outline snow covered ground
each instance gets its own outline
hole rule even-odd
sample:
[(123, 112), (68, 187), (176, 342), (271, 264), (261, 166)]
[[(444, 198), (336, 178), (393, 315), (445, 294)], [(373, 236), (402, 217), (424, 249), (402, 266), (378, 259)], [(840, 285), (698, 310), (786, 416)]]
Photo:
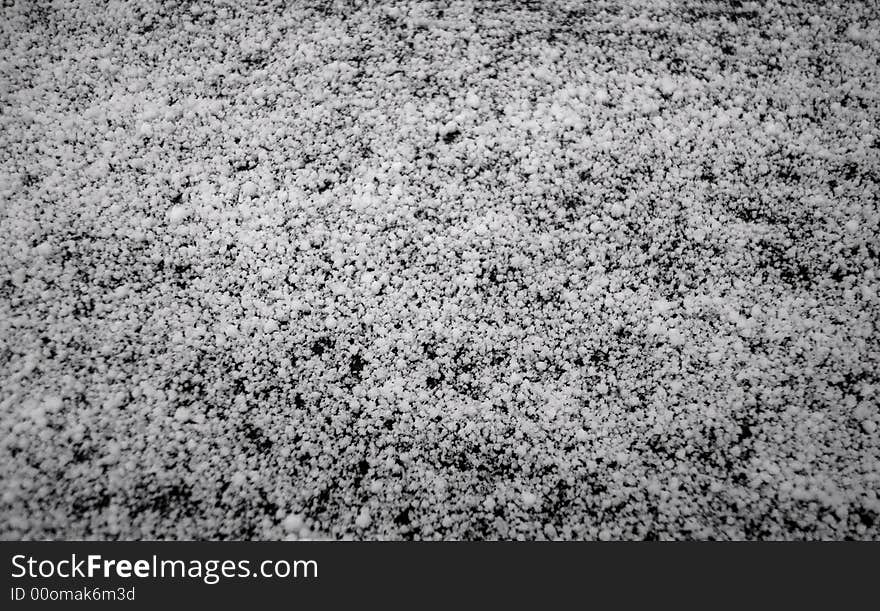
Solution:
[(0, 536), (7, 538), (131, 538), (880, 539), (880, 129), (880, 9), (875, 2), (488, 2), (117, 2), (3, 2), (0, 32)]

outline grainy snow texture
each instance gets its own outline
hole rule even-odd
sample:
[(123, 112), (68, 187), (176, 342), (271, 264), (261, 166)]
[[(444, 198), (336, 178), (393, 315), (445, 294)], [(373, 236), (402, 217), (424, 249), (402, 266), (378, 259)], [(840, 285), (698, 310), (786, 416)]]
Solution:
[(0, 148), (0, 534), (3, 538), (810, 539), (880, 539), (880, 300), (880, 132), (880, 10), (876, 2), (402, 2), (49, 2), (14, 0), (2, 5)]

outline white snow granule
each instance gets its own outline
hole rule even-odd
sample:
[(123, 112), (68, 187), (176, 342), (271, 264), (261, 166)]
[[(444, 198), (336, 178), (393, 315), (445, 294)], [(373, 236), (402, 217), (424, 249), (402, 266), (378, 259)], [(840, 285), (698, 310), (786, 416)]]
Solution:
[(189, 210), (182, 206), (175, 206), (169, 210), (168, 214), (168, 218), (171, 223), (178, 223), (189, 216)]
[(246, 198), (250, 198), (257, 194), (257, 186), (254, 182), (250, 181), (245, 181), (241, 186), (241, 192), (242, 196)]
[(299, 532), (303, 528), (304, 524), (304, 520), (301, 514), (296, 513), (292, 513), (284, 518), (283, 525), (284, 529), (288, 532)]
[(366, 529), (371, 523), (371, 517), (369, 511), (365, 508), (356, 516), (355, 524), (358, 528), (362, 529)]

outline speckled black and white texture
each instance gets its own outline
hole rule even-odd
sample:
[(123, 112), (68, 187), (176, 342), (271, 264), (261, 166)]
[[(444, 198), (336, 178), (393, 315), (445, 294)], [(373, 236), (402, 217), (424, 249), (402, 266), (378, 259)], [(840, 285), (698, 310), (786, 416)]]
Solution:
[(880, 268), (880, 8), (876, 2), (361, 2), (3, 1), (0, 35), (0, 537), (7, 539), (558, 539), (880, 539)]

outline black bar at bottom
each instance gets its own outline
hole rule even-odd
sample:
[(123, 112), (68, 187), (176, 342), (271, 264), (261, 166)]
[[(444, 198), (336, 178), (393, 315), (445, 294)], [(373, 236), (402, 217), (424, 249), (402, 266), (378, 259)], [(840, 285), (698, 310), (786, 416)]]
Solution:
[(2, 542), (3, 609), (112, 603), (118, 608), (154, 608), (159, 604), (235, 605), (276, 602), (293, 607), (324, 607), (349, 604), (418, 607), (425, 603), (474, 605), (573, 604), (584, 608), (625, 604), (693, 604), (704, 608), (721, 602), (765, 605), (776, 602), (790, 606), (804, 603), (841, 605), (876, 602), (877, 553), (880, 549), (876, 543), (463, 543), (378, 543), (304, 542), (287, 543), (201, 542)]

